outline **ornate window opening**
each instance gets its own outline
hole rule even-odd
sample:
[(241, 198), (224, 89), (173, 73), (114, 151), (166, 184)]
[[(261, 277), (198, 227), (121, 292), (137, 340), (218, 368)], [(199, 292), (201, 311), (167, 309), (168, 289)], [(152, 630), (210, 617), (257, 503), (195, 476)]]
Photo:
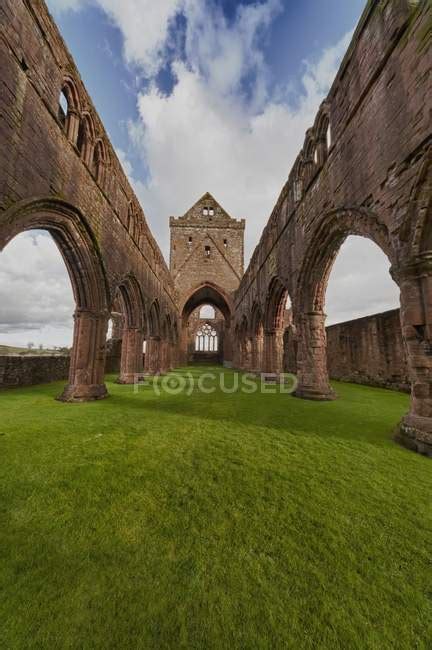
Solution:
[(218, 352), (218, 336), (216, 330), (210, 325), (206, 323), (199, 328), (196, 335), (195, 347), (195, 351), (200, 352)]

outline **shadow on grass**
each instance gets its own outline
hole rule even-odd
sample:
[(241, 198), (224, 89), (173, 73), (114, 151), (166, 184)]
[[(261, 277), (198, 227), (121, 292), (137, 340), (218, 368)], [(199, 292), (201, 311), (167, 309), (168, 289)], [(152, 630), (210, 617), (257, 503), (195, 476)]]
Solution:
[[(219, 389), (210, 395), (202, 393), (195, 389), (190, 395), (184, 392), (174, 396), (163, 390), (163, 378), (157, 378), (154, 384), (160, 388), (160, 395), (155, 392), (152, 385), (140, 386), (137, 394), (133, 394), (133, 387), (122, 387), (121, 393), (116, 390), (111, 399), (120, 408), (131, 411), (149, 412), (207, 420), (231, 422), (234, 426), (249, 427), (260, 427), (297, 434), (314, 434), (322, 438), (335, 438), (362, 441), (381, 446), (391, 444), (394, 430), (407, 409), (409, 401), (406, 394), (378, 388), (333, 382), (338, 398), (335, 402), (316, 402), (298, 399), (288, 394), (255, 393), (247, 394), (240, 392), (225, 394)], [(217, 367), (193, 367), (175, 370), (170, 376), (184, 377), (188, 375), (194, 380), (208, 372), (225, 375), (228, 387), (235, 372)]]

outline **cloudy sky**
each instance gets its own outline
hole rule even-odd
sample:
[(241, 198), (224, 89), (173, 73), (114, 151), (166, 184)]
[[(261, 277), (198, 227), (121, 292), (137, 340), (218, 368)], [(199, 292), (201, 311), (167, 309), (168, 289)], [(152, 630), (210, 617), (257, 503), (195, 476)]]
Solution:
[[(210, 191), (235, 218), (246, 218), (246, 254), (249, 258), (305, 137), (304, 133), (313, 122), (319, 104), (328, 91), (366, 0), (138, 0), (47, 0), (68, 45), (164, 253), (168, 259), (168, 216), (183, 214), (206, 190)], [(13, 240), (0, 256), (0, 344), (27, 344), (61, 345), (71, 343), (73, 298), (63, 262), (48, 235), (26, 233)], [(398, 306), (397, 290), (388, 275), (388, 261), (374, 245), (358, 238), (349, 238), (338, 256), (328, 289), (326, 310), (332, 323)], [(25, 271), (18, 262), (26, 258)]]

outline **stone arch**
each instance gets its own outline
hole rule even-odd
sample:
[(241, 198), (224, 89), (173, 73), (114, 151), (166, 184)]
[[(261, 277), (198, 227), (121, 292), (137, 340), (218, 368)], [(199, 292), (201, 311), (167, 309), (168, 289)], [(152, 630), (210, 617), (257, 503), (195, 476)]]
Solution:
[(60, 399), (64, 401), (82, 401), (104, 398), (107, 393), (104, 381), (105, 347), (109, 313), (109, 291), (102, 260), (96, 240), (85, 219), (78, 209), (63, 201), (50, 198), (41, 198), (20, 202), (0, 215), (0, 251), (18, 234), (27, 230), (37, 229), (46, 230), (51, 234), (61, 253), (71, 280), (76, 307), (73, 345), (71, 356), (69, 383)]
[(264, 361), (263, 354), (264, 356), (264, 319), (261, 308), (258, 302), (256, 300), (252, 307), (250, 321), (250, 327), (249, 327), (252, 343), (252, 349), (251, 370), (257, 373), (261, 373), (263, 371)]
[(304, 152), (304, 183), (305, 189), (307, 188), (315, 175), (315, 171), (318, 165), (316, 142), (314, 131), (313, 129), (309, 129), (307, 132), (306, 138), (303, 150)]
[(149, 317), (148, 330), (150, 336), (161, 336), (161, 316), (159, 302), (156, 298), (152, 303), (149, 312)]
[(92, 162), (92, 172), (95, 179), (98, 184), (103, 188), (105, 183), (105, 179), (106, 169), (108, 162), (108, 158), (106, 146), (102, 138), (98, 138), (95, 143), (94, 148)]
[(229, 328), (233, 311), (231, 300), (222, 288), (210, 282), (206, 282), (199, 285), (190, 291), (181, 311), (183, 319), (187, 319), (192, 312), (198, 307), (207, 304), (215, 306), (223, 315), (225, 319), (227, 327)]
[(293, 171), (293, 194), (294, 204), (298, 204), (302, 200), (305, 188), (304, 175), (304, 167), (303, 156), (300, 154), (297, 159)]
[(189, 320), (192, 313), (198, 308), (203, 305), (212, 305), (222, 314), (224, 321), (220, 328), (219, 339), (218, 358), (226, 363), (231, 363), (232, 357), (231, 325), (233, 310), (232, 299), (222, 288), (215, 284), (210, 282), (204, 282), (194, 287), (188, 294), (184, 301), (181, 311), (182, 322), (181, 343), (181, 350), (182, 358), (186, 361), (193, 352), (195, 345), (195, 337), (190, 341)]
[(161, 311), (158, 299), (154, 299), (148, 311), (148, 323), (146, 341), (145, 369), (148, 374), (157, 375), (161, 374), (162, 362), (162, 347), (163, 327), (164, 323), (161, 315)]
[[(284, 369), (284, 339), (285, 329), (291, 325), (293, 320), (292, 311), (292, 302), (288, 287), (279, 276), (274, 276), (270, 281), (267, 292), (266, 301), (264, 327), (264, 368), (266, 372), (280, 374)], [(286, 307), (288, 298), (291, 304), (291, 307), (287, 318)]]
[[(75, 145), (78, 139), (79, 121), (79, 116), (81, 112), (81, 103), (77, 87), (71, 76), (66, 76), (63, 81), (60, 91), (58, 114), (60, 122), (65, 132), (66, 136), (71, 143)], [(67, 103), (67, 110), (65, 112), (61, 105), (60, 101), (62, 93)]]
[(386, 254), (392, 264), (396, 261), (387, 227), (373, 212), (362, 208), (348, 208), (330, 212), (324, 216), (311, 234), (298, 278), (294, 304), (294, 315), (298, 336), (298, 365), (299, 381), (298, 396), (313, 399), (333, 399), (334, 395), (329, 383), (327, 368), (326, 349), (325, 316), (324, 311), (325, 294), (331, 269), (341, 246), (347, 237), (351, 235), (361, 236), (371, 240)]
[(82, 159), (86, 165), (90, 166), (92, 162), (95, 138), (95, 129), (93, 120), (91, 115), (88, 111), (84, 111), (81, 116), (78, 132), (77, 145), (78, 150)]
[(331, 137), (330, 114), (330, 107), (327, 101), (321, 105), (315, 124), (315, 136), (317, 147), (318, 159), (318, 163), (321, 167), (327, 159), (332, 143)]
[(413, 223), (414, 227), (412, 252), (413, 256), (422, 255), (432, 250), (432, 147), (430, 147), (427, 152), (416, 183), (410, 199), (410, 210), (408, 223)]
[(130, 384), (135, 382), (137, 376), (143, 372), (143, 348), (146, 325), (145, 307), (143, 298), (140, 287), (135, 277), (131, 273), (118, 285), (116, 294), (121, 307), (124, 325), (123, 329), (122, 342), (119, 383)]

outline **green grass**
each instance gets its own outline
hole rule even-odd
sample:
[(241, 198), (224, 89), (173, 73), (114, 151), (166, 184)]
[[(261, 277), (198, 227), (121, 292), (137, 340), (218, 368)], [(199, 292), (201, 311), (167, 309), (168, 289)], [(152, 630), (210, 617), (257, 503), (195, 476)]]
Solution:
[[(157, 397), (149, 386), (133, 392), (132, 388), (109, 383), (110, 399), (83, 405), (66, 405), (53, 400), (62, 383), (0, 393), (0, 648), (37, 648), (146, 648), (273, 648), (432, 648), (432, 461), (397, 446), (391, 432), (408, 407), (408, 396), (394, 392), (345, 384), (335, 384), (340, 400), (326, 403), (305, 402), (286, 395), (202, 394)], [(195, 376), (210, 369), (194, 368)]]

